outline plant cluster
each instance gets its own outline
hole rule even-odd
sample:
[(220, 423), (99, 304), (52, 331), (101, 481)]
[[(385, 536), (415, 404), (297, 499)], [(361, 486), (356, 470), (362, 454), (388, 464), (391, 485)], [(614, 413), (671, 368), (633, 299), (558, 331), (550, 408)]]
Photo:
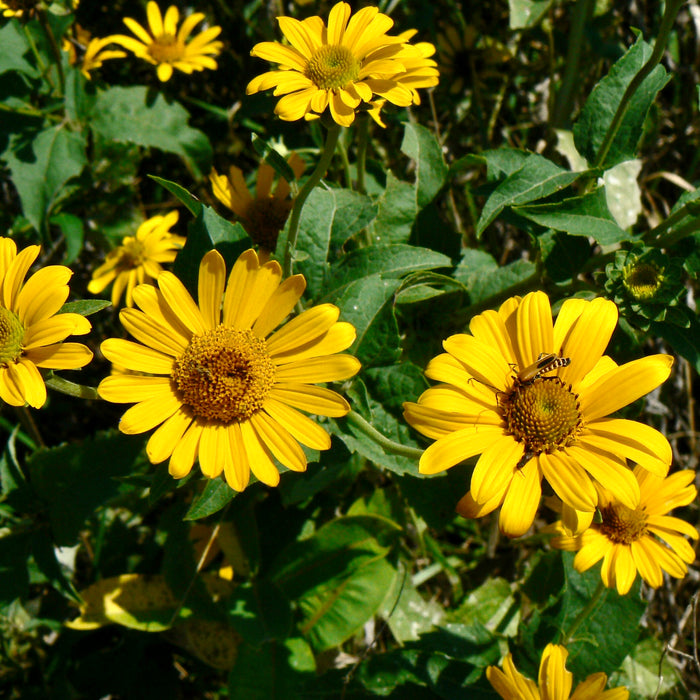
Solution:
[(687, 122), (698, 113), (680, 70), (692, 17), (674, 0), (648, 12), (593, 1), (511, 0), (507, 11), (488, 3), (473, 17), (452, 0), (397, 3), (269, 6), (118, 4), (106, 15), (84, 0), (10, 0), (0, 3), (0, 172), (3, 202), (0, 249), (0, 425), (6, 437), (0, 460), (0, 687), (7, 698), (354, 698), (602, 700), (700, 697), (695, 552), (698, 519), (692, 378), (700, 366), (700, 327), (694, 301), (700, 263), (700, 199)]

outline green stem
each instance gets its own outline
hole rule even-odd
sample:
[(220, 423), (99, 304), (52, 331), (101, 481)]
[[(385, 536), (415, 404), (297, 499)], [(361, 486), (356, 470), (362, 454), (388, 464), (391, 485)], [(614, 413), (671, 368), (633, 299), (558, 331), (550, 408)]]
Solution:
[(578, 0), (572, 12), (566, 60), (561, 85), (555, 101), (551, 122), (553, 128), (563, 128), (570, 115), (573, 93), (580, 84), (580, 61), (585, 27), (592, 15), (596, 0)]
[(36, 424), (32, 415), (27, 406), (14, 407), (16, 412), (21, 423), (35, 444), (35, 450), (37, 445), (42, 448), (46, 446)]
[(18, 427), (3, 417), (0, 416), (0, 427), (12, 435), (15, 430), (17, 430), (16, 435), (16, 439), (27, 447), (34, 451), (38, 448), (37, 444), (23, 432), (18, 429)]
[(78, 384), (71, 382), (55, 375), (51, 375), (45, 379), (46, 386), (67, 395), (77, 398), (96, 400), (100, 399), (96, 388)]
[(54, 59), (58, 73), (60, 94), (65, 95), (65, 77), (63, 72), (62, 59), (62, 55), (54, 34), (48, 21), (46, 10), (40, 9), (37, 12), (37, 16), (47, 37)]
[(285, 276), (290, 277), (293, 271), (293, 258), (296, 246), (301, 213), (306, 199), (325, 174), (333, 157), (340, 132), (341, 126), (334, 123), (328, 130), (326, 141), (317, 166), (301, 188), (295, 200), (290, 217), (283, 268)]
[[(645, 243), (658, 247), (662, 247), (668, 245), (668, 241), (674, 242), (683, 236), (678, 236), (679, 232), (687, 228), (688, 224), (680, 229), (669, 233), (668, 231), (687, 216), (697, 217), (700, 213), (700, 202), (692, 201), (687, 203), (669, 216), (657, 226), (644, 234), (643, 239)], [(697, 219), (691, 223), (697, 226)]]
[(365, 183), (366, 159), (368, 143), (369, 123), (370, 116), (363, 114), (358, 117), (357, 124), (357, 149), (356, 172), (356, 191), (362, 194), (366, 194)]
[(651, 56), (627, 86), (596, 157), (594, 168), (602, 167), (628, 109), (630, 105), (632, 97), (641, 84), (657, 65), (663, 56), (673, 24), (684, 0), (667, 0), (664, 13)]
[(419, 459), (423, 453), (423, 450), (403, 445), (395, 442), (386, 437), (367, 422), (362, 416), (352, 410), (346, 417), (347, 422), (358, 429), (380, 446), (387, 452), (403, 456), (414, 459)]
[(559, 644), (566, 646), (573, 639), (576, 632), (581, 625), (587, 618), (591, 616), (601, 599), (606, 590), (606, 588), (601, 578), (597, 587), (587, 604), (579, 613), (571, 625), (568, 631), (562, 634)]
[(349, 163), (347, 147), (343, 140), (344, 139), (338, 139), (336, 150), (341, 159), (342, 165), (346, 186), (347, 188), (352, 189), (352, 178), (350, 170), (350, 163)]

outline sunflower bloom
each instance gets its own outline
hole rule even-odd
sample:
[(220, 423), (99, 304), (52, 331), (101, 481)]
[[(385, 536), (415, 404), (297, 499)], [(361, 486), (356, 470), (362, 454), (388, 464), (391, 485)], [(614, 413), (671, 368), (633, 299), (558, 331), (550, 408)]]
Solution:
[(318, 451), (330, 448), (330, 437), (323, 428), (300, 411), (337, 418), (349, 412), (349, 403), (335, 392), (312, 383), (340, 381), (355, 375), (361, 366), (356, 358), (339, 352), (349, 347), (356, 337), (353, 325), (338, 321), (339, 309), (328, 303), (307, 310), (276, 331), (274, 330), (294, 308), (306, 288), (303, 276), (295, 275), (282, 282), (282, 268), (273, 260), (262, 265), (252, 248), (238, 258), (227, 281), (224, 260), (216, 250), (206, 253), (199, 267), (198, 306), (175, 275), (164, 271), (157, 280), (158, 288), (144, 284), (134, 289), (134, 301), (139, 308), (121, 310), (120, 321), (138, 342), (108, 338), (100, 347), (109, 361), (149, 375), (109, 376), (102, 381), (98, 390), (103, 399), (119, 403), (137, 403), (125, 412), (118, 427), (126, 434), (139, 434), (159, 426), (147, 443), (147, 454), (152, 464), (169, 460), (169, 473), (176, 479), (187, 475), (198, 458), (202, 474), (211, 479), (223, 473), (230, 487), (241, 492), (249, 482), (250, 470), (263, 483), (274, 487), (280, 481), (275, 459), (290, 470), (305, 471), (307, 461), (300, 443)]
[(194, 27), (206, 18), (203, 13), (194, 13), (186, 17), (178, 31), (179, 12), (176, 6), (170, 6), (163, 17), (157, 3), (152, 0), (147, 5), (148, 31), (132, 18), (127, 17), (122, 20), (137, 38), (121, 35), (113, 35), (112, 40), (148, 62), (157, 66), (157, 75), (160, 81), (165, 82), (171, 78), (174, 68), (190, 75), (194, 71), (217, 68), (217, 64), (213, 57), (218, 56), (223, 46), (223, 42), (213, 40), (221, 33), (221, 28), (217, 26), (206, 29), (188, 41)]
[[(285, 224), (292, 207), (294, 200), (289, 197), (290, 191), (289, 182), (280, 177), (273, 193), (272, 189), (274, 169), (264, 161), (258, 168), (255, 197), (251, 194), (247, 187), (241, 170), (233, 165), (230, 169), (228, 177), (219, 174), (213, 169), (210, 177), (213, 193), (219, 201), (236, 215), (252, 240), (264, 251), (271, 252), (275, 250), (278, 236)], [(292, 153), (287, 161), (297, 178), (302, 174), (305, 168), (304, 162), (296, 153)]]
[(494, 666), (489, 666), (486, 671), (487, 678), (493, 687), (503, 700), (627, 700), (630, 691), (623, 687), (605, 690), (607, 675), (601, 672), (593, 674), (578, 685), (572, 695), (573, 675), (566, 668), (567, 650), (561, 645), (548, 644), (542, 655), (537, 683), (523, 676), (515, 667), (510, 653), (504, 658), (501, 670)]
[(274, 88), (274, 95), (282, 95), (274, 110), (285, 121), (316, 118), (328, 108), (334, 121), (342, 126), (349, 126), (354, 120), (356, 112), (363, 102), (367, 105), (376, 97), (381, 97), (398, 106), (407, 106), (412, 103), (413, 93), (397, 79), (406, 69), (396, 56), (403, 50), (402, 38), (389, 36), (385, 33), (393, 26), (393, 20), (378, 11), (377, 7), (365, 7), (351, 17), (351, 9), (347, 3), (339, 2), (330, 11), (327, 29), (321, 17), (316, 16), (300, 21), (290, 17), (278, 17), (280, 28), (290, 45), (273, 42), (261, 42), (252, 49), (251, 55), (279, 64), (279, 69), (267, 72), (253, 79), (247, 86), (247, 95)]
[(170, 232), (170, 228), (178, 222), (179, 214), (176, 209), (164, 216), (151, 217), (140, 225), (135, 236), (126, 236), (119, 246), (107, 254), (105, 262), (95, 270), (87, 290), (93, 294), (98, 294), (114, 281), (111, 297), (112, 304), (116, 307), (125, 289), (127, 306), (133, 306), (133, 290), (139, 284), (152, 282), (163, 270), (161, 263), (173, 262), (179, 249), (184, 245), (185, 238)]
[(539, 504), (543, 476), (567, 507), (591, 514), (599, 503), (594, 479), (630, 509), (638, 508), (640, 496), (639, 483), (625, 462), (628, 458), (661, 478), (667, 475), (672, 455), (668, 440), (655, 429), (634, 421), (609, 416), (657, 387), (669, 376), (673, 360), (669, 355), (653, 355), (618, 366), (603, 353), (617, 323), (617, 308), (610, 300), (566, 300), (554, 324), (548, 297), (540, 291), (507, 300), (498, 311), (487, 311), (471, 320), (470, 334), (453, 335), (442, 343), (447, 352), (432, 359), (426, 370), (426, 376), (442, 383), (425, 391), (416, 403), (404, 403), (406, 422), (435, 442), (424, 451), (419, 464), (420, 473), (435, 474), (479, 454), (471, 480), (471, 489), (456, 507), (464, 517), (480, 517), (500, 507), (499, 524), (501, 531), (512, 538), (524, 534), (531, 526)]
[(641, 491), (639, 507), (630, 509), (597, 484), (601, 522), (592, 525), (581, 534), (574, 536), (562, 521), (546, 527), (547, 531), (557, 534), (551, 543), (554, 547), (568, 551), (577, 551), (573, 566), (582, 573), (602, 559), (601, 577), (606, 587), (615, 588), (622, 596), (629, 591), (638, 573), (647, 584), (656, 589), (662, 585), (664, 571), (676, 578), (683, 578), (688, 573), (688, 565), (695, 560), (695, 552), (683, 535), (695, 540), (699, 537), (697, 530), (686, 521), (667, 515), (674, 508), (687, 505), (697, 498), (697, 490), (693, 484), (695, 472), (691, 470), (677, 472), (663, 479), (637, 467), (633, 470)]
[(91, 331), (91, 324), (84, 316), (73, 313), (57, 313), (69, 296), (68, 282), (73, 273), (67, 267), (59, 265), (48, 266), (40, 269), (25, 280), (27, 273), (39, 254), (40, 246), (30, 246), (17, 253), (15, 241), (2, 237), (0, 244), (0, 399), (9, 405), (20, 406), (27, 404), (38, 409), (46, 402), (46, 387), (39, 369), (76, 369), (87, 365), (92, 358), (92, 352), (83, 344), (62, 342), (70, 335), (83, 335)]

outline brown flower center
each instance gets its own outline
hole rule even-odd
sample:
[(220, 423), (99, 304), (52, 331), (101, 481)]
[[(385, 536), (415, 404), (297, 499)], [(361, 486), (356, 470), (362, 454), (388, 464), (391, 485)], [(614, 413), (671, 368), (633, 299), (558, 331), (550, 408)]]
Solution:
[(629, 266), (625, 269), (624, 276), (624, 284), (632, 297), (638, 300), (643, 300), (653, 298), (663, 283), (664, 278), (661, 270), (654, 265), (646, 263), (640, 263)]
[(554, 451), (572, 444), (581, 422), (578, 398), (558, 377), (540, 377), (526, 384), (516, 381), (513, 387), (500, 402), (503, 415), (509, 432), (519, 441), (524, 443), (526, 451), (533, 454)]
[(246, 212), (246, 217), (243, 223), (244, 227), (254, 243), (271, 252), (275, 250), (279, 232), (283, 229), (292, 206), (292, 200), (285, 200), (274, 197), (254, 198)]
[(119, 260), (118, 267), (123, 270), (130, 270), (144, 264), (146, 260), (146, 252), (143, 243), (135, 237), (129, 236), (124, 238), (119, 249)]
[(9, 363), (14, 362), (19, 358), (22, 352), (22, 345), (24, 338), (25, 329), (18, 316), (13, 312), (5, 308), (0, 307), (0, 365), (5, 365)]
[(260, 409), (275, 380), (275, 366), (267, 351), (265, 341), (256, 336), (249, 330), (239, 330), (224, 326), (220, 326), (199, 336), (194, 336), (184, 354), (175, 362), (172, 377), (184, 405), (190, 408), (195, 416), (207, 420), (226, 424), (247, 419)]
[(185, 47), (183, 43), (178, 41), (176, 36), (168, 33), (154, 37), (153, 41), (148, 47), (148, 52), (155, 61), (159, 63), (173, 63), (182, 59), (185, 53)]
[(598, 526), (601, 532), (612, 542), (618, 544), (629, 545), (633, 542), (638, 540), (647, 534), (646, 523), (648, 519), (642, 507), (632, 510), (621, 504), (611, 504), (601, 508), (602, 523)]
[(339, 45), (324, 45), (315, 51), (307, 63), (304, 73), (319, 89), (325, 90), (342, 88), (359, 77), (359, 63), (349, 48)]

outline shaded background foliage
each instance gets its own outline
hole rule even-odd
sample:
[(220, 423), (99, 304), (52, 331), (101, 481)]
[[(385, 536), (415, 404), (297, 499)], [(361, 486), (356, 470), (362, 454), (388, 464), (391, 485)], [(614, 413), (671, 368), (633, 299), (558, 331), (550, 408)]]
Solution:
[[(179, 697), (284, 698), (303, 697), (494, 698), (481, 674), (511, 644), (519, 668), (535, 678), (540, 651), (585, 604), (600, 575), (576, 573), (569, 555), (548, 551), (540, 534), (505, 542), (491, 519), (470, 522), (455, 516), (454, 506), (468, 486), (471, 462), (432, 478), (418, 477), (416, 461), (383, 450), (347, 418), (325, 423), (335, 438), (327, 454), (309, 454), (309, 472), (284, 476), (278, 490), (255, 484), (238, 497), (220, 480), (170, 479), (166, 467), (147, 464), (141, 438), (115, 433), (122, 407), (52, 394), (29, 426), (4, 406), (0, 419), (6, 444), (0, 464), (0, 593), (2, 636), (0, 688), (10, 698)], [(618, 226), (600, 192), (582, 202), (582, 182), (603, 172), (576, 173), (558, 148), (555, 129), (573, 130), (580, 150), (594, 160), (605, 112), (620, 91), (593, 92), (614, 65), (631, 77), (643, 53), (660, 30), (661, 4), (524, 0), (472, 3), (405, 1), (388, 7), (399, 31), (412, 27), (439, 47), (446, 24), (457, 26), (467, 45), (456, 48), (451, 64), (438, 49), (443, 81), (417, 109), (386, 111), (387, 129), (372, 131), (366, 195), (353, 191), (338, 162), (306, 204), (301, 225), (297, 269), (308, 277), (307, 304), (332, 301), (359, 330), (354, 351), (365, 365), (359, 378), (345, 388), (355, 410), (384, 435), (406, 446), (425, 446), (401, 419), (401, 402), (415, 399), (427, 385), (421, 371), (449, 334), (464, 330), (470, 317), (518, 292), (539, 286), (553, 297), (603, 293), (602, 273), (614, 255), (610, 244), (638, 240), (696, 197), (698, 158), (697, 105), (698, 33), (693, 2), (680, 11), (662, 64), (647, 84), (610, 162), (640, 158), (641, 216), (629, 227)], [(174, 268), (190, 285), (202, 252), (216, 244), (229, 263), (249, 242), (240, 226), (228, 224), (205, 179), (212, 165), (222, 172), (233, 163), (251, 175), (260, 160), (250, 136), (299, 151), (312, 163), (324, 138), (319, 124), (285, 124), (274, 118), (270, 95), (245, 96), (245, 84), (266, 66), (247, 54), (255, 42), (277, 39), (276, 14), (325, 16), (333, 3), (303, 5), (209, 2), (195, 8), (224, 29), (219, 69), (158, 84), (152, 67), (135, 59), (108, 62), (88, 84), (67, 64), (65, 95), (57, 93), (55, 71), (45, 79), (27, 43), (30, 35), (49, 66), (52, 55), (37, 24), (0, 23), (1, 228), (21, 244), (43, 242), (42, 264), (70, 264), (74, 297), (88, 300), (87, 284), (98, 260), (143, 218), (177, 206), (188, 243)], [(610, 591), (569, 661), (577, 676), (604, 670), (639, 697), (653, 697), (664, 643), (690, 653), (689, 605), (697, 586), (697, 568), (686, 579), (622, 598)], [(695, 210), (690, 207), (675, 225), (692, 231), (668, 247), (684, 262), (686, 292), (681, 323), (663, 322), (642, 334), (624, 317), (610, 349), (619, 363), (649, 352), (673, 350), (685, 359), (662, 391), (628, 410), (668, 434), (678, 468), (695, 468), (694, 380), (700, 341), (694, 307), (698, 258)], [(81, 4), (75, 18), (98, 37), (121, 31), (121, 16), (145, 17), (140, 3)], [(671, 654), (664, 660), (661, 698), (697, 697), (697, 674), (689, 662)], [(114, 309), (92, 314), (91, 345), (119, 332)], [(78, 590), (94, 607), (95, 629), (66, 628), (78, 615)], [(78, 380), (93, 387), (110, 369), (98, 355)], [(205, 577), (230, 564), (234, 579), (212, 592)], [(122, 608), (101, 609), (108, 587), (120, 588)], [(49, 15), (57, 36), (68, 30), (73, 16)], [(216, 531), (214, 546), (198, 576), (201, 546)], [(568, 52), (578, 26), (583, 27), (579, 57)], [(352, 166), (355, 144), (352, 130), (342, 138)], [(166, 183), (177, 183), (205, 206), (195, 204)], [(362, 231), (370, 230), (374, 247), (359, 246)], [(683, 515), (697, 524), (696, 503)], [(531, 178), (535, 192), (517, 180)]]

